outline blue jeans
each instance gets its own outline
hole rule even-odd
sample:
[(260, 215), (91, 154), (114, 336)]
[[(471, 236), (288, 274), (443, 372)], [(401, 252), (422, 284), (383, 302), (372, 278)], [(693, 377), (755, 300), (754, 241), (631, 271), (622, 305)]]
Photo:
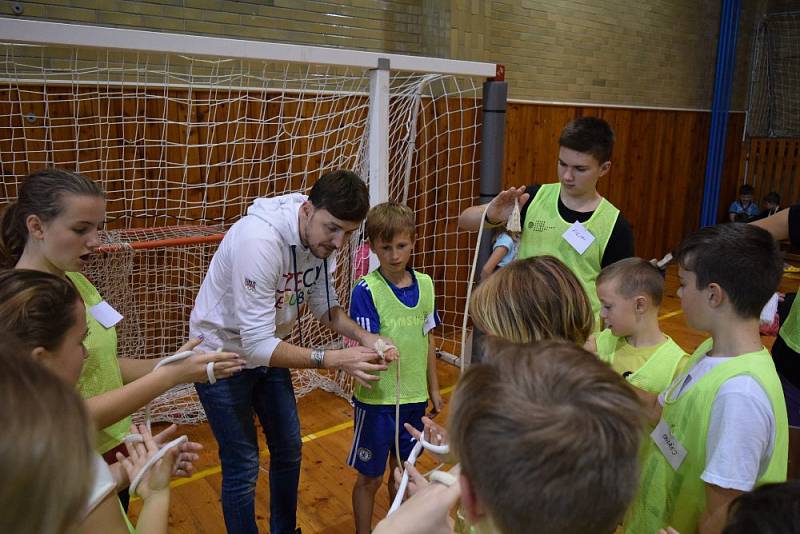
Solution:
[(222, 469), (222, 505), (226, 528), (229, 534), (257, 534), (254, 505), (256, 484), (259, 472), (259, 453), (254, 414), (258, 417), (264, 432), (269, 451), (270, 521), (270, 534), (286, 534), (295, 532), (297, 499), (301, 459), (301, 443), (300, 428), (291, 376), (288, 369), (260, 367), (253, 369), (247, 369), (229, 378), (220, 380), (215, 384), (194, 384), (219, 447), (219, 453)]

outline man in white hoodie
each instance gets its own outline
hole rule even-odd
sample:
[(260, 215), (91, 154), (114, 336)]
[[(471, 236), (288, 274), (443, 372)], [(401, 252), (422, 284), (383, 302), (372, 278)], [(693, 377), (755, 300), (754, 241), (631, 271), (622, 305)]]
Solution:
[[(349, 240), (350, 234), (360, 226), (370, 206), (367, 187), (357, 174), (342, 170), (323, 175), (313, 186), (309, 196), (294, 194), (256, 199), (243, 218), (230, 227), (213, 258), (199, 292), (190, 318), (190, 335), (203, 337), (202, 350), (224, 350), (241, 354), (247, 363), (245, 371), (215, 384), (195, 384), (219, 447), (222, 470), (222, 504), (226, 527), (230, 534), (257, 534), (254, 504), (259, 465), (258, 443), (253, 414), (257, 416), (263, 428), (270, 454), (270, 533), (277, 534), (296, 533), (296, 509), (301, 456), (301, 436), (290, 372), (291, 368), (329, 368), (343, 369), (364, 385), (379, 378), (370, 373), (387, 369), (373, 348), (379, 337), (359, 327), (340, 306), (330, 276), (328, 259)], [(307, 304), (318, 321), (340, 334), (359, 341), (362, 346), (330, 351), (294, 345), (286, 341), (297, 323), (301, 346), (304, 333), (298, 319), (302, 304)], [(386, 358), (390, 361), (397, 356), (395, 351)]]

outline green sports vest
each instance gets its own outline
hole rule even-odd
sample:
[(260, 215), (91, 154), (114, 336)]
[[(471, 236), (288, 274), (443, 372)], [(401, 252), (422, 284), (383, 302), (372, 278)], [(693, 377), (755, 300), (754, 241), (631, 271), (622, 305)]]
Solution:
[[(766, 469), (755, 485), (786, 481), (788, 449), (788, 428), (786, 408), (781, 385), (769, 353), (765, 347), (759, 351), (731, 358), (713, 368), (678, 399), (666, 401), (661, 417), (668, 423), (675, 438), (685, 447), (687, 454), (677, 471), (672, 468), (651, 438), (647, 436), (640, 480), (640, 492), (630, 509), (624, 523), (624, 532), (632, 534), (655, 532), (669, 525), (682, 534), (696, 533), (699, 519), (706, 507), (705, 484), (700, 477), (706, 465), (706, 442), (712, 405), (718, 390), (726, 380), (739, 375), (751, 375), (764, 389), (771, 403), (776, 424), (776, 434), (772, 456)], [(699, 346), (686, 366), (690, 370), (714, 345), (710, 339)]]
[(356, 399), (366, 404), (383, 405), (393, 405), (396, 401), (396, 369), (399, 361), (400, 369), (400, 379), (399, 398), (401, 405), (428, 401), (427, 374), (429, 340), (423, 329), (426, 318), (434, 311), (434, 293), (432, 279), (425, 274), (414, 272), (419, 287), (419, 298), (416, 306), (411, 308), (400, 302), (382, 275), (376, 270), (363, 277), (367, 284), (380, 320), (380, 335), (391, 338), (399, 351), (400, 359), (390, 363), (387, 370), (382, 372), (380, 380), (372, 383), (370, 389), (357, 385), (355, 391)]
[[(84, 342), (88, 355), (84, 363), (77, 387), (84, 400), (124, 386), (117, 358), (117, 336), (115, 327), (106, 328), (96, 320), (89, 309), (103, 300), (96, 288), (81, 273), (69, 272), (65, 274), (76, 287), (86, 307), (86, 318), (89, 332)], [(127, 417), (97, 432), (96, 449), (102, 454), (119, 445), (128, 433), (132, 418)]]
[(779, 334), (786, 344), (789, 347), (796, 352), (800, 353), (800, 304), (797, 304), (800, 300), (796, 298), (792, 304), (789, 315), (780, 329)]
[(596, 279), (601, 269), (602, 258), (620, 211), (604, 198), (588, 220), (582, 225), (596, 238), (581, 256), (562, 236), (572, 224), (563, 220), (558, 211), (558, 205), (561, 183), (541, 185), (527, 211), (523, 226), (518, 253), (518, 258), (522, 259), (534, 256), (551, 255), (562, 261), (576, 276), (587, 292), (594, 313), (596, 326), (600, 324), (599, 320), (600, 302), (596, 292)]
[[(666, 336), (668, 340), (657, 346), (656, 350), (650, 355), (644, 365), (626, 377), (629, 383), (642, 390), (658, 394), (669, 386), (674, 379), (680, 363), (686, 354), (684, 350), (673, 341), (670, 337)], [(596, 335), (598, 358), (612, 366), (617, 344), (620, 338), (613, 335), (610, 329), (606, 329)]]

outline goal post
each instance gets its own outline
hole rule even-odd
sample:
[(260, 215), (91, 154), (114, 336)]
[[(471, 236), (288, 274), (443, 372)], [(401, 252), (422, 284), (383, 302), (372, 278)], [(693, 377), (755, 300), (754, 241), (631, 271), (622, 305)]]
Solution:
[[(391, 199), (408, 204), (416, 214), (418, 237), (412, 265), (434, 279), (442, 325), (436, 336), (437, 348), (452, 359), (460, 357), (467, 281), (475, 247), (474, 234), (457, 231), (458, 214), (478, 200), (478, 177), (489, 166), (501, 171), (502, 151), (495, 119), (487, 121), (482, 105), (484, 81), (497, 75), (495, 64), (221, 38), (0, 18), (0, 170), (3, 180), (0, 204), (15, 199), (17, 183), (29, 173), (51, 165), (79, 172), (101, 183), (107, 193), (107, 224), (103, 246), (86, 273), (107, 300), (126, 317), (118, 326), (120, 357), (161, 357), (179, 348), (188, 333), (188, 316), (209, 262), (226, 229), (243, 215), (256, 197), (306, 191), (324, 172), (344, 167), (360, 174), (369, 186), (371, 204)], [(153, 411), (153, 418), (188, 423), (203, 418), (191, 385), (168, 392)], [(340, 301), (346, 307), (358, 269), (353, 260), (364, 239), (359, 232), (338, 254), (334, 279)], [(318, 387), (346, 396), (350, 386), (346, 377), (310, 370), (293, 373), (298, 396)], [(305, 313), (301, 318), (305, 339), (313, 329), (312, 345), (338, 347), (343, 341)], [(485, 162), (487, 146), (500, 162)]]

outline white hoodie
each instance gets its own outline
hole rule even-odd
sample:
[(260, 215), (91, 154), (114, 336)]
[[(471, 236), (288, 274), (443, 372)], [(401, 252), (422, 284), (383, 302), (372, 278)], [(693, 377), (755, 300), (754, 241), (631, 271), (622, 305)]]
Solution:
[[(314, 316), (319, 318), (331, 308), (339, 305), (330, 273), (325, 273), (325, 262), (315, 257), (301, 242), (299, 232), (299, 208), (308, 198), (301, 194), (289, 194), (271, 198), (257, 198), (249, 208), (246, 215), (229, 229), (213, 257), (196, 299), (190, 318), (190, 337), (203, 336), (202, 350), (223, 350), (237, 353), (245, 358), (247, 367), (268, 366), (273, 352), (280, 341), (290, 335), (297, 319), (298, 305), (308, 303)], [(328, 266), (335, 267), (335, 255), (328, 259)], [(325, 285), (326, 277), (328, 281), (328, 293), (326, 298)]]

